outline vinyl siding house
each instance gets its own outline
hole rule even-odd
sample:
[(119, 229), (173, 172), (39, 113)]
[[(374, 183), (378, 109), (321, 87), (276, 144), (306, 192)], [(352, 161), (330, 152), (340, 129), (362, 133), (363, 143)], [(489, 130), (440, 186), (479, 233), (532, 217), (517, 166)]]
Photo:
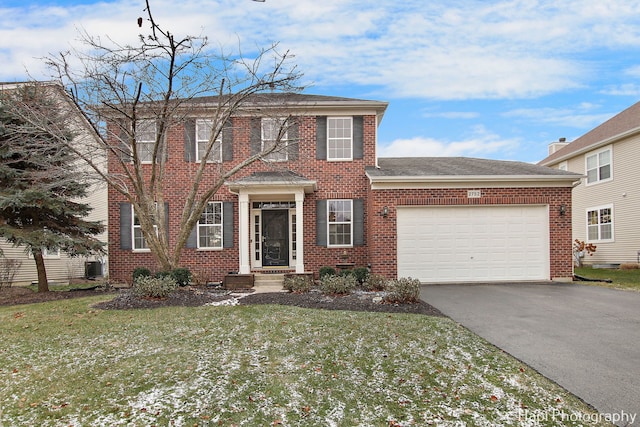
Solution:
[[(230, 272), (258, 276), (276, 273), (317, 273), (321, 267), (369, 267), (373, 273), (392, 278), (411, 276), (426, 282), (533, 280), (566, 280), (572, 276), (571, 247), (571, 188), (580, 175), (525, 163), (461, 158), (377, 158), (377, 131), (387, 107), (387, 102), (302, 94), (267, 94), (250, 101), (224, 125), (215, 158), (208, 160), (206, 179), (213, 179), (218, 167), (231, 167), (266, 146), (272, 138), (273, 120), (279, 116), (294, 117), (294, 125), (286, 131), (287, 148), (239, 171), (212, 197), (181, 254), (180, 264), (207, 281), (222, 281)], [(168, 129), (164, 207), (168, 214), (170, 246), (176, 244), (177, 222), (182, 212), (193, 166), (201, 161), (198, 143), (207, 139), (206, 121), (215, 109), (216, 98), (200, 98), (187, 101), (185, 118)], [(115, 191), (109, 189), (109, 273), (112, 280), (130, 283), (132, 272), (137, 266), (158, 269), (141, 235), (131, 204)]]
[(584, 257), (585, 264), (612, 264), (637, 263), (640, 255), (640, 170), (640, 103), (637, 103), (570, 143), (563, 141), (551, 145), (549, 156), (538, 164), (554, 168), (574, 172), (584, 175), (580, 184), (573, 189), (573, 238), (595, 244), (597, 249), (593, 256)]
[[(74, 278), (82, 278), (88, 275), (94, 277), (106, 274), (108, 261), (108, 256), (71, 257), (60, 251), (44, 253), (47, 277), (50, 282), (57, 283), (65, 283)], [(37, 273), (34, 259), (30, 254), (25, 252), (25, 247), (16, 247), (2, 239), (0, 245), (4, 258), (8, 260), (16, 260), (21, 263), (14, 280), (14, 284), (21, 285), (37, 282)], [(88, 192), (88, 196), (80, 201), (94, 207), (86, 219), (93, 221), (102, 221), (107, 227), (107, 190), (105, 185), (92, 184)], [(78, 112), (74, 126), (74, 130), (77, 134), (75, 142), (79, 144), (86, 144), (88, 139), (95, 139), (92, 130), (85, 124), (83, 116)], [(70, 109), (74, 109), (71, 103), (66, 101), (66, 94), (58, 85), (46, 82), (37, 83), (51, 88), (51, 96), (59, 96)], [(0, 91), (14, 90), (23, 84), (33, 84), (33, 81), (28, 83), (0, 83)], [(106, 230), (96, 237), (106, 243), (108, 235)]]

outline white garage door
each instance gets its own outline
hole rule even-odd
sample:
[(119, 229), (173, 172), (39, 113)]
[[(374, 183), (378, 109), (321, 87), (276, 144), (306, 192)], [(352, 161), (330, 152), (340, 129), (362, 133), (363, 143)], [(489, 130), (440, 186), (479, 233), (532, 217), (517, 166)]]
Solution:
[(397, 211), (398, 255), (398, 276), (417, 278), (426, 283), (500, 281), (523, 280), (549, 280), (549, 227), (547, 206), (463, 206), (457, 207), (399, 207)]

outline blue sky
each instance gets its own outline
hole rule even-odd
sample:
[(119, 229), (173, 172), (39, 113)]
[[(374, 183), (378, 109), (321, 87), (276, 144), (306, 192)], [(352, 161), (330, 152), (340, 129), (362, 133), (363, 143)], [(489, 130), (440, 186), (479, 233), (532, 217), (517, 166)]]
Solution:
[[(636, 0), (508, 0), (500, 1), (460, 0), (267, 0), (263, 3), (246, 0), (152, 0), (155, 18), (177, 34), (206, 34), (215, 45), (235, 48), (239, 39), (245, 52), (276, 42), (293, 53), (311, 93), (386, 101), (390, 103), (379, 131), (379, 154), (383, 156), (464, 156), (537, 162), (547, 155), (547, 145), (561, 137), (572, 140), (640, 100), (640, 3)], [(119, 41), (134, 41), (139, 32), (135, 19), (143, 14), (144, 0), (0, 0), (0, 81), (19, 81), (47, 77), (41, 57), (67, 49), (76, 42), (79, 27), (94, 35), (110, 36)]]

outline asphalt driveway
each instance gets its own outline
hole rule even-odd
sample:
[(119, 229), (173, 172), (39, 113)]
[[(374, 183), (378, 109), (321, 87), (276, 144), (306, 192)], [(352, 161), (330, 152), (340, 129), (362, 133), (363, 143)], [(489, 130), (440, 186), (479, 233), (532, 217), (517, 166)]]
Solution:
[(596, 408), (600, 413), (620, 417), (617, 425), (640, 425), (640, 292), (614, 290), (592, 286), (553, 283), (535, 284), (518, 284), (448, 285), (424, 285), (421, 290), (421, 298), (453, 319), (500, 348), (526, 363)]

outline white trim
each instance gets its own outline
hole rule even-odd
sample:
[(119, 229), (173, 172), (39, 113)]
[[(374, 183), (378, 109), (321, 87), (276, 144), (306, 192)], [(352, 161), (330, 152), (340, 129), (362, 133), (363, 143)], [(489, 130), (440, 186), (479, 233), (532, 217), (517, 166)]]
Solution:
[[(596, 150), (585, 153), (584, 157), (585, 175), (585, 186), (589, 187), (590, 186), (596, 185), (608, 182), (613, 180), (613, 146), (609, 145)], [(600, 175), (599, 170), (601, 166), (599, 160), (600, 154), (609, 151), (609, 177), (605, 179), (600, 179)], [(588, 158), (594, 157), (595, 156), (597, 163), (595, 170), (597, 171), (598, 175), (597, 179), (592, 182), (588, 182)]]
[[(586, 239), (588, 243), (611, 243), (615, 241), (615, 232), (614, 234), (615, 226), (614, 208), (613, 204), (606, 204), (602, 205), (593, 207), (589, 207), (585, 209), (585, 219), (586, 235)], [(609, 239), (601, 239), (602, 231), (602, 223), (600, 223), (600, 211), (603, 209), (610, 209), (611, 213), (610, 212), (611, 238)], [(592, 211), (596, 211), (598, 215), (598, 239), (589, 239), (589, 212), (594, 212)]]
[[(224, 247), (224, 213), (223, 202), (219, 201), (209, 201), (205, 207), (205, 209), (210, 205), (219, 205), (220, 213), (220, 224), (201, 224), (199, 218), (196, 228), (196, 237), (197, 241), (196, 246), (198, 250), (222, 250)], [(200, 227), (219, 227), (220, 231), (220, 246), (200, 246)], [(201, 215), (205, 213), (204, 210)]]
[[(327, 227), (327, 247), (332, 248), (342, 248), (353, 247), (354, 231), (354, 214), (353, 199), (328, 199), (326, 205), (327, 213), (326, 211)], [(331, 237), (330, 229), (332, 224), (337, 225), (343, 225), (348, 224), (350, 227), (350, 244), (331, 244)], [(338, 220), (331, 221), (330, 212), (330, 206), (332, 202), (349, 202), (350, 208), (350, 221), (336, 221)]]
[[(354, 129), (353, 122), (353, 116), (327, 116), (326, 130), (327, 142), (326, 140), (327, 161), (333, 162), (348, 161), (353, 161), (354, 143), (354, 138), (353, 133)], [(330, 120), (348, 120), (350, 128), (350, 157), (331, 157), (330, 153), (331, 153), (330, 141), (335, 141), (347, 138), (330, 138)]]
[[(199, 143), (203, 142), (207, 144), (207, 146), (210, 141), (210, 139), (214, 131), (213, 124), (213, 120), (209, 119), (200, 118), (195, 120), (195, 158), (197, 163), (203, 162), (200, 156)], [(217, 154), (214, 159), (206, 159), (205, 161), (208, 163), (222, 163), (222, 132), (220, 132), (217, 137), (212, 146), (209, 155), (211, 156)], [(199, 126), (203, 125), (204, 123), (208, 123), (210, 125), (209, 138), (206, 140), (200, 140), (198, 137), (199, 132), (198, 131)]]

